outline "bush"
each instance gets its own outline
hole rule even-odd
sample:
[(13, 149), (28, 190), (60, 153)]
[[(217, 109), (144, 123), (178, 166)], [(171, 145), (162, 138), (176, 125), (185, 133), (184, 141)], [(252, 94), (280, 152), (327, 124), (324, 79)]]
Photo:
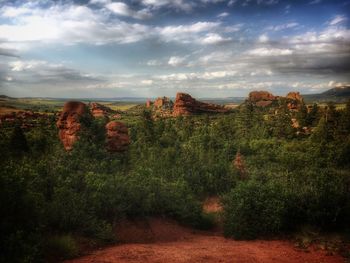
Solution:
[(285, 210), (285, 204), (281, 190), (277, 185), (269, 183), (263, 183), (253, 180), (251, 181), (240, 183), (230, 192), (223, 198), (224, 208), (224, 231), (225, 235), (239, 239), (253, 239), (262, 235), (264, 236), (278, 233), (282, 229)]
[(63, 259), (67, 259), (75, 257), (79, 254), (79, 250), (78, 246), (73, 238), (69, 235), (62, 235), (58, 236), (54, 236), (48, 239), (46, 245), (46, 255), (48, 258)]

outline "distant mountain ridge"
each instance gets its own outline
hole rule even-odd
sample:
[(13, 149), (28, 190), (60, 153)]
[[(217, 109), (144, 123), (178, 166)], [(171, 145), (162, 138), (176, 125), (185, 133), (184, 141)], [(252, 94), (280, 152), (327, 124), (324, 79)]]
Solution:
[[(350, 99), (350, 84), (345, 86), (332, 88), (322, 93), (316, 94), (302, 94), (302, 95), (306, 102), (325, 102), (329, 101), (340, 102), (344, 102)], [(100, 98), (64, 98), (42, 97), (23, 97), (20, 99), (31, 99), (54, 100), (60, 100), (64, 101), (75, 100), (83, 101), (87, 102), (92, 101), (120, 102), (128, 102), (145, 103), (149, 99), (156, 99), (150, 96), (149, 98), (143, 97), (122, 97)], [(198, 99), (206, 102), (219, 104), (234, 103), (242, 103), (248, 97), (233, 97), (213, 98), (203, 97)], [(4, 95), (0, 95), (0, 100), (19, 99)]]
[(307, 102), (324, 102), (329, 101), (340, 102), (344, 102), (350, 99), (350, 86), (343, 86), (341, 87), (336, 87), (319, 94), (308, 94), (302, 95), (306, 101)]

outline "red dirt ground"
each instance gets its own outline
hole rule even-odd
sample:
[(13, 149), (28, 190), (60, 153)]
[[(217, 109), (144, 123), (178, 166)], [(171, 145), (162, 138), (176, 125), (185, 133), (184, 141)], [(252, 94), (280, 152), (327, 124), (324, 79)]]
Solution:
[(282, 240), (273, 240), (237, 241), (230, 239), (226, 239), (218, 233), (196, 231), (179, 225), (175, 222), (171, 220), (158, 218), (153, 218), (145, 221), (129, 221), (121, 222), (117, 228), (118, 238), (122, 243), (111, 247), (96, 251), (89, 255), (76, 259), (64, 262), (68, 263), (158, 263), (182, 263), (186, 262), (195, 263), (255, 263), (259, 262), (268, 263), (335, 263), (346, 262), (341, 256), (334, 255), (334, 256), (327, 255), (325, 251), (320, 250), (316, 251), (311, 249), (307, 252), (296, 249), (290, 241)]

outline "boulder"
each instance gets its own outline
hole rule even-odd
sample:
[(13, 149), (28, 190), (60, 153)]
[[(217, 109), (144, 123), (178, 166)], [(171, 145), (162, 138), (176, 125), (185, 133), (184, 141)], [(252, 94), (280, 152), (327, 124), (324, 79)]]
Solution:
[(76, 101), (70, 101), (66, 102), (56, 124), (59, 130), (59, 137), (64, 146), (67, 151), (72, 150), (74, 144), (79, 138), (78, 134), (81, 128), (80, 118), (84, 115), (91, 116), (88, 107), (84, 103)]
[(174, 117), (186, 115), (190, 115), (204, 113), (223, 113), (228, 112), (229, 109), (226, 108), (220, 105), (213, 104), (209, 103), (200, 102), (193, 98), (188, 94), (184, 93), (177, 93), (175, 103), (173, 109), (173, 115)]
[(108, 123), (107, 123), (105, 127), (106, 128), (107, 138), (106, 147), (109, 152), (123, 152), (127, 150), (130, 143), (130, 140), (127, 126), (121, 122), (116, 121), (112, 121)]
[(102, 117), (106, 117), (109, 115), (107, 114), (111, 114), (115, 113), (115, 111), (104, 105), (94, 102), (90, 104), (90, 109), (92, 114), (95, 118)]

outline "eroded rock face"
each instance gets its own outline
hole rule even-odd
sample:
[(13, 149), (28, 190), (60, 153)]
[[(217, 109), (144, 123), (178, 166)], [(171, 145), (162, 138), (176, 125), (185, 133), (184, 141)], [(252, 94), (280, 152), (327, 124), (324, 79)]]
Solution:
[(254, 105), (260, 107), (266, 107), (274, 104), (272, 103), (281, 99), (287, 100), (287, 105), (289, 109), (293, 111), (297, 111), (300, 105), (303, 101), (303, 99), (299, 92), (289, 92), (286, 97), (282, 97), (276, 96), (266, 91), (254, 91), (249, 93), (248, 102), (250, 102)]
[(249, 93), (249, 97), (248, 100), (254, 103), (256, 102), (263, 101), (272, 101), (276, 99), (276, 97), (272, 94), (270, 92), (264, 91), (254, 91)]
[(160, 97), (156, 99), (153, 104), (155, 108), (160, 108), (164, 110), (171, 110), (173, 107), (173, 102), (167, 97)]
[(150, 108), (152, 105), (153, 104), (151, 100), (147, 100), (146, 103), (146, 108)]
[(155, 116), (162, 117), (168, 117), (172, 116), (172, 113), (174, 105), (173, 101), (169, 98), (167, 97), (160, 97), (156, 99), (153, 104), (153, 111)]
[(303, 102), (303, 97), (301, 96), (299, 92), (289, 92), (286, 97), (288, 99), (296, 100), (301, 102), (302, 100)]
[(121, 122), (116, 121), (112, 121), (108, 123), (107, 123), (105, 127), (106, 128), (107, 138), (107, 143), (106, 147), (109, 152), (123, 152), (127, 150), (130, 143), (130, 140), (127, 126)]
[(296, 111), (298, 111), (299, 107), (303, 102), (303, 98), (300, 94), (299, 92), (289, 92), (286, 97), (288, 99), (288, 103), (287, 105), (289, 110)]
[(222, 106), (214, 104), (201, 102), (193, 98), (188, 94), (184, 93), (177, 93), (175, 102), (173, 110), (173, 115), (174, 117), (179, 116), (196, 114), (203, 113), (224, 113), (228, 111), (228, 109), (227, 109)]
[(79, 139), (78, 133), (81, 129), (80, 118), (84, 115), (91, 116), (88, 107), (84, 103), (76, 101), (70, 101), (65, 103), (63, 110), (60, 115), (58, 120), (56, 124), (59, 130), (59, 137), (64, 146), (67, 151), (72, 150), (74, 143)]
[(107, 114), (112, 114), (116, 112), (114, 111), (108, 107), (105, 106), (101, 104), (94, 102), (90, 104), (90, 107), (92, 115), (96, 118), (101, 117), (106, 117), (109, 115)]

